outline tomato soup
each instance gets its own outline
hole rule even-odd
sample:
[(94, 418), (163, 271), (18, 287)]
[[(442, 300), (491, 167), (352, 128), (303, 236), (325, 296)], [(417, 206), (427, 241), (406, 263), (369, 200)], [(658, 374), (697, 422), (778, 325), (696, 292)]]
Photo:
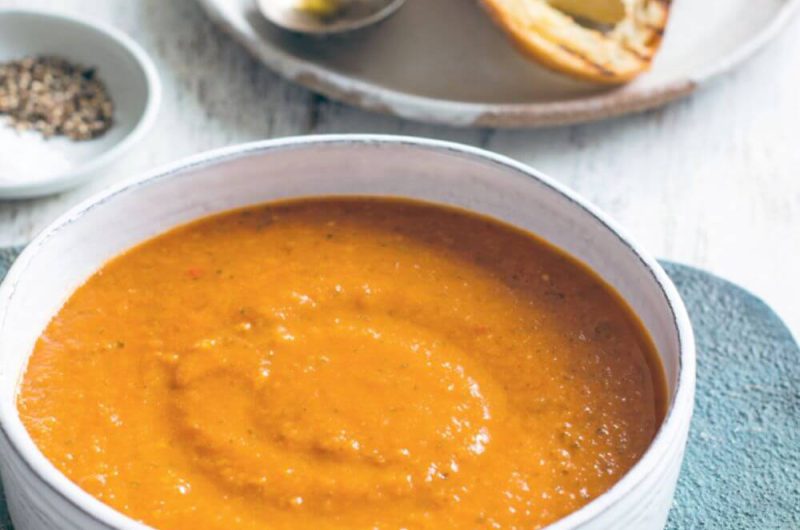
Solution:
[(221, 214), (174, 229), (111, 260), (72, 295), (38, 340), (20, 389), (18, 408), (26, 428), (40, 449), (61, 472), (94, 497), (135, 519), (161, 529), (301, 530), (306, 529), (529, 529), (542, 527), (576, 510), (611, 487), (638, 461), (652, 440), (664, 415), (665, 387), (655, 348), (635, 315), (609, 286), (578, 262), (534, 236), (490, 219), (438, 205), (373, 197), (289, 200)]

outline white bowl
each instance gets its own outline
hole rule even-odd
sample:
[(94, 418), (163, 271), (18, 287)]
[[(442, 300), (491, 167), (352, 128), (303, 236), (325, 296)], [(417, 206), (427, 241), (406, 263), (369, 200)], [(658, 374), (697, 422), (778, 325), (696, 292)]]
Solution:
[(10, 510), (17, 530), (50, 529), (69, 530), (147, 528), (91, 497), (62, 475), (35, 446), (19, 418), (15, 403), (19, 383), (36, 339), (70, 294), (107, 260), (138, 243), (182, 223), (217, 212), (281, 198), (328, 195), (390, 195), (447, 203), (492, 216), (536, 233), (587, 264), (618, 290), (641, 318), (657, 346), (667, 376), (670, 406), (665, 420), (647, 453), (614, 487), (578, 511), (552, 525), (552, 529), (619, 529), (656, 530), (664, 527), (682, 461), (693, 406), (695, 363), (693, 335), (684, 305), (664, 270), (603, 214), (554, 181), (513, 160), (478, 149), (445, 142), (402, 137), (347, 135), (324, 137), (303, 137), (246, 144), (199, 155), (98, 195), (58, 219), (26, 248), (0, 287), (0, 448), (3, 460), (2, 473)]
[[(104, 81), (114, 103), (114, 124), (104, 135), (89, 141), (74, 142), (65, 138), (53, 138), (43, 143), (33, 132), (20, 136), (12, 134), (9, 126), (0, 124), (0, 198), (30, 197), (56, 193), (77, 185), (98, 174), (100, 169), (121, 155), (142, 138), (155, 119), (161, 98), (161, 89), (155, 67), (140, 46), (121, 32), (103, 24), (56, 12), (28, 9), (0, 8), (0, 62), (36, 55), (57, 55), (86, 66), (97, 68), (99, 78)], [(56, 159), (51, 171), (35, 175), (44, 165), (41, 160), (43, 150)]]

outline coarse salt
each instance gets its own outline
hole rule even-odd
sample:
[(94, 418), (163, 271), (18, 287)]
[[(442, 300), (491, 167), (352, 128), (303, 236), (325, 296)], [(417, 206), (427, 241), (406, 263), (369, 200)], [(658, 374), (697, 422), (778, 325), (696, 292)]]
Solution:
[(46, 139), (40, 134), (29, 131), (18, 132), (0, 120), (0, 184), (19, 183), (29, 182), (33, 180), (41, 180), (58, 175), (73, 168), (75, 164), (66, 157), (55, 145), (55, 141)]

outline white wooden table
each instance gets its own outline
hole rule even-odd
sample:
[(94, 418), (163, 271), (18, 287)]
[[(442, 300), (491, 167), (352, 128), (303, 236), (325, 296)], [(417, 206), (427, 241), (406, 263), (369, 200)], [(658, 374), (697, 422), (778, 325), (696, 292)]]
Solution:
[(773, 306), (800, 337), (800, 38), (800, 19), (793, 20), (781, 37), (746, 65), (687, 100), (657, 111), (613, 121), (558, 129), (526, 131), (463, 130), (423, 125), (371, 114), (334, 103), (287, 83), (268, 71), (210, 22), (192, 0), (0, 0), (0, 6), (20, 5), (54, 7), (103, 19), (117, 26), (141, 43), (155, 60), (165, 88), (163, 107), (153, 132), (132, 153), (92, 184), (60, 196), (30, 201), (0, 203), (0, 245), (25, 242), (62, 211), (98, 189), (149, 168), (202, 150), (250, 140), (306, 133), (371, 132), (423, 135), (479, 145), (525, 161), (571, 186), (617, 218), (644, 246), (657, 256), (705, 268), (749, 288)]

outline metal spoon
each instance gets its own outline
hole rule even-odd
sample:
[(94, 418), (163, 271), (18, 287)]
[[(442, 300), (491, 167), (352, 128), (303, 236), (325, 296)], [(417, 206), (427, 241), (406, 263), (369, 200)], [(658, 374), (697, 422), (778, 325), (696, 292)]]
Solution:
[(328, 35), (347, 32), (362, 28), (376, 23), (395, 13), (407, 0), (338, 0), (339, 8), (325, 17), (303, 9), (304, 0), (258, 0), (259, 9), (264, 17), (277, 26), (293, 32), (316, 35)]

